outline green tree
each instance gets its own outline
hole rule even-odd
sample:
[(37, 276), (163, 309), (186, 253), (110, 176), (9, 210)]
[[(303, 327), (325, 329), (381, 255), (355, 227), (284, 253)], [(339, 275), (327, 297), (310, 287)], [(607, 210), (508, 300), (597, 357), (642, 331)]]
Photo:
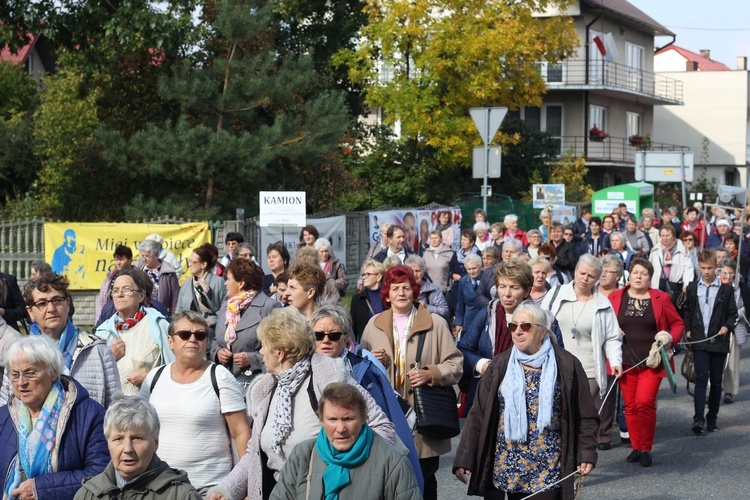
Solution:
[(538, 18), (533, 13), (567, 6), (568, 0), (534, 0), (523, 2), (472, 0), (368, 0), (366, 10), (370, 21), (362, 30), (361, 44), (356, 50), (344, 51), (337, 56), (337, 63), (348, 66), (351, 81), (365, 86), (365, 103), (372, 108), (383, 109), (385, 124), (399, 123), (403, 140), (423, 143), (431, 148), (437, 160), (434, 166), (447, 169), (469, 165), (472, 145), (479, 145), (479, 137), (468, 114), (468, 108), (485, 105), (504, 106), (514, 109), (529, 105), (540, 105), (545, 85), (537, 63), (544, 61), (555, 63), (570, 55), (578, 42), (573, 21), (565, 16)]
[(0, 200), (14, 199), (24, 195), (28, 190), (34, 177), (34, 173), (39, 169), (39, 164), (33, 153), (33, 123), (32, 116), (37, 105), (36, 82), (24, 73), (23, 69), (6, 62), (0, 62)]
[[(548, 183), (550, 176), (548, 162), (559, 153), (559, 144), (546, 133), (529, 128), (523, 120), (511, 118), (506, 118), (502, 125), (504, 140), (502, 155), (502, 170), (499, 182), (493, 182), (498, 187), (497, 191), (518, 198), (519, 193), (530, 192), (532, 183)], [(527, 203), (531, 202), (530, 196)]]
[(550, 163), (550, 183), (557, 184), (565, 184), (565, 192), (566, 202), (570, 202), (574, 203), (590, 201), (594, 192), (593, 188), (586, 182), (586, 177), (589, 171), (584, 157), (575, 157), (571, 150), (562, 156), (558, 161), (554, 161)]
[(160, 80), (159, 91), (163, 99), (176, 103), (180, 116), (163, 124), (152, 123), (133, 135), (127, 146), (111, 134), (108, 138), (107, 160), (124, 172), (136, 170), (143, 173), (143, 178), (191, 193), (203, 192), (203, 207), (210, 210), (217, 201), (231, 205), (239, 199), (254, 203), (257, 189), (304, 188), (306, 179), (312, 181), (326, 154), (336, 150), (348, 124), (344, 96), (339, 92), (317, 92), (314, 84), (316, 77), (311, 58), (306, 56), (280, 58), (267, 31), (272, 25), (272, 2), (263, 0), (222, 0), (215, 3), (205, 15), (211, 23), (211, 37), (167, 77)]

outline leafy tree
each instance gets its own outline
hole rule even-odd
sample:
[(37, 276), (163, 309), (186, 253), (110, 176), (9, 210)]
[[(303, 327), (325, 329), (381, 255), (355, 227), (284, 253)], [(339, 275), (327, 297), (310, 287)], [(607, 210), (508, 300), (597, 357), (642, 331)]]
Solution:
[(335, 61), (348, 67), (351, 81), (365, 86), (365, 103), (370, 107), (383, 109), (385, 123), (391, 125), (399, 121), (403, 140), (421, 142), (432, 148), (437, 159), (436, 166), (450, 170), (457, 166), (469, 166), (472, 145), (479, 145), (479, 138), (468, 112), (471, 107), (488, 105), (505, 106), (514, 109), (529, 105), (540, 105), (545, 86), (537, 65), (541, 61), (556, 62), (571, 54), (578, 42), (572, 19), (564, 16), (545, 18), (535, 17), (534, 13), (550, 8), (567, 6), (568, 0), (534, 0), (522, 2), (476, 0), (368, 0), (366, 10), (370, 22), (362, 29), (362, 42), (356, 50), (340, 52)]
[(302, 172), (310, 178), (328, 153), (337, 149), (348, 123), (343, 94), (339, 92), (316, 92), (314, 84), (316, 77), (311, 58), (304, 56), (280, 58), (267, 31), (272, 24), (272, 2), (263, 0), (221, 0), (212, 5), (206, 14), (212, 25), (211, 37), (189, 58), (175, 68), (170, 76), (161, 80), (159, 90), (162, 98), (176, 103), (180, 116), (163, 124), (150, 124), (132, 136), (124, 155), (118, 155), (117, 138), (110, 135), (108, 144), (113, 146), (106, 158), (122, 171), (131, 171), (134, 167), (156, 182), (195, 193), (202, 188), (205, 209), (211, 209), (218, 199), (230, 203), (242, 196), (249, 203), (255, 201), (255, 194), (248, 198), (247, 192), (255, 192), (263, 186), (273, 190), (278, 186), (299, 187)]
[[(559, 144), (546, 133), (529, 128), (523, 120), (512, 118), (506, 118), (502, 125), (502, 130), (505, 140), (503, 145), (501, 178), (493, 183), (497, 188), (498, 192), (516, 197), (520, 194), (530, 190), (533, 183), (549, 183), (549, 171), (548, 162), (559, 153)], [(531, 196), (527, 202), (531, 203)]]
[(590, 201), (595, 190), (585, 181), (588, 170), (585, 158), (581, 157), (575, 157), (571, 150), (562, 156), (559, 161), (555, 161), (550, 164), (550, 183), (557, 184), (565, 184), (565, 192), (566, 202), (570, 202), (574, 203)]
[(29, 188), (39, 165), (34, 157), (32, 147), (33, 113), (37, 105), (36, 82), (17, 67), (9, 63), (0, 62), (0, 199), (10, 199), (22, 196)]

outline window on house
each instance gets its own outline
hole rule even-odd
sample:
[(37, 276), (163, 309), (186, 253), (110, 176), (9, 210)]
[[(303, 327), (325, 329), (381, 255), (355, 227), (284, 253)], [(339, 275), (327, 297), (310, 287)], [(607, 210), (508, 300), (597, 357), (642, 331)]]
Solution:
[(525, 107), (523, 110), (523, 119), (528, 127), (534, 130), (546, 132), (558, 143), (558, 155), (560, 152), (563, 131), (562, 122), (562, 105), (551, 104), (547, 104), (540, 107)]
[(631, 90), (643, 91), (643, 76), (644, 60), (645, 56), (644, 47), (629, 42), (626, 43), (627, 57), (627, 65), (628, 85)]
[(607, 131), (607, 110), (605, 107), (596, 105), (590, 105), (590, 113), (589, 120), (590, 128), (596, 127), (605, 132)]
[(626, 125), (627, 133), (627, 137), (629, 138), (635, 135), (642, 136), (642, 115), (638, 113), (630, 112), (626, 112), (626, 118), (627, 122)]
[(541, 63), (537, 63), (537, 67), (545, 82), (549, 84), (559, 83), (563, 83), (564, 79), (563, 74), (563, 63), (552, 64), (547, 62), (543, 62)]
[(527, 126), (533, 130), (538, 131), (542, 131), (542, 122), (541, 120), (542, 108), (536, 107), (525, 107), (524, 110), (524, 116), (523, 118)]

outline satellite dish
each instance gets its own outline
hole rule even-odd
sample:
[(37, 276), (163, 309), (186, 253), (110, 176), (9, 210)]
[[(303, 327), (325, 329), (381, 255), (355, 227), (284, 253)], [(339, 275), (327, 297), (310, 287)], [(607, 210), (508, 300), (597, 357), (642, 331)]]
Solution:
[(717, 204), (722, 205), (743, 208), (747, 203), (748, 196), (746, 188), (724, 185), (718, 185), (718, 191)]

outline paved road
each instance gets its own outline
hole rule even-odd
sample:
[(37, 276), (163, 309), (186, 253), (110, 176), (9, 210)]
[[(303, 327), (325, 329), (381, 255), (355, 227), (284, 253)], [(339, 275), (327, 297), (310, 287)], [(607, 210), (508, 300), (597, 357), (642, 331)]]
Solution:
[[(625, 458), (632, 449), (619, 444), (611, 450), (599, 452), (599, 461), (593, 473), (585, 479), (580, 499), (636, 500), (641, 499), (750, 499), (750, 376), (750, 345), (744, 351), (741, 362), (741, 393), (735, 397), (735, 403), (721, 406), (718, 423), (719, 432), (696, 436), (690, 431), (693, 411), (693, 398), (686, 393), (684, 379), (678, 374), (682, 355), (676, 357), (678, 386), (677, 394), (672, 394), (666, 381), (662, 383), (658, 400), (656, 437), (653, 452), (653, 466), (645, 469), (638, 464), (626, 463)], [(466, 487), (451, 474), (452, 454), (441, 456), (441, 467), (438, 473), (439, 497), (443, 499), (466, 498)], [(453, 443), (454, 451), (460, 437), (456, 437)], [(619, 436), (612, 441), (619, 443)]]

